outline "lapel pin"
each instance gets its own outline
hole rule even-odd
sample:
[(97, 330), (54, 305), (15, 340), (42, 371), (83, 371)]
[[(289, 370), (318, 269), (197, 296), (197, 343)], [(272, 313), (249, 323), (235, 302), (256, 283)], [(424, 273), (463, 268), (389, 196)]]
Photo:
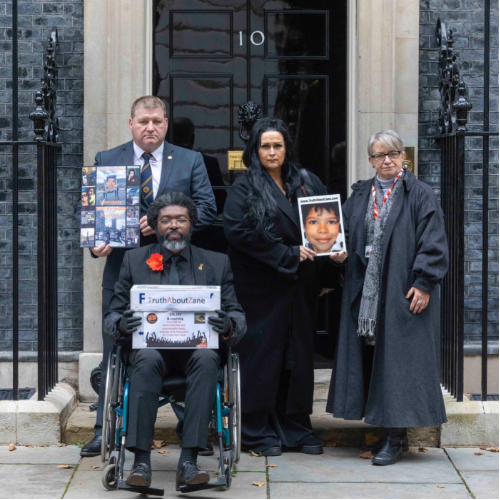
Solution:
[(198, 268), (200, 271), (203, 270), (203, 264), (200, 264), (200, 266)]
[(171, 160), (172, 158), (172, 156), (168, 156), (168, 159)]

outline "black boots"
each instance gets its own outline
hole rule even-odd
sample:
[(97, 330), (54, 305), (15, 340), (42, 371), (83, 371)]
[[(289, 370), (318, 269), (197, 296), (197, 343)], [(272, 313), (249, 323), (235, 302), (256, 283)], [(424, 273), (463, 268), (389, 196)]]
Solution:
[(408, 445), (407, 430), (406, 428), (389, 428), (386, 436), (383, 441), (381, 448), (372, 460), (372, 464), (381, 466), (388, 465), (392, 465), (403, 458), (403, 453), (409, 449)]

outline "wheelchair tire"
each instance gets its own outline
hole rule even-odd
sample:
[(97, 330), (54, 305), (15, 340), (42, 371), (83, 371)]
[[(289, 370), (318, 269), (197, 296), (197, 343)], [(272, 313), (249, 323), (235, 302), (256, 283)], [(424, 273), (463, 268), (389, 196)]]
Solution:
[(116, 353), (112, 351), (109, 356), (108, 361), (108, 366), (106, 379), (105, 396), (103, 412), (102, 432), (101, 459), (103, 463), (108, 459), (115, 447), (116, 415), (111, 403), (116, 402), (118, 393), (119, 373), (119, 362)]
[(233, 382), (232, 386), (233, 392), (233, 398), (234, 404), (232, 414), (232, 429), (234, 449), (234, 462), (238, 464), (241, 454), (241, 386), (240, 379), (239, 356), (237, 353), (232, 353), (232, 378)]
[(105, 489), (109, 491), (117, 489), (118, 483), (116, 471), (117, 469), (115, 463), (107, 466), (103, 471), (101, 479), (102, 479), (102, 483)]

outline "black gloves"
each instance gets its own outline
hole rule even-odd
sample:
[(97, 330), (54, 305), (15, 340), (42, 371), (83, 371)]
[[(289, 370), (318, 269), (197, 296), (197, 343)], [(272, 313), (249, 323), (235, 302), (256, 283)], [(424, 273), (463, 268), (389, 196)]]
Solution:
[(218, 334), (226, 336), (231, 329), (231, 321), (227, 313), (221, 310), (214, 311), (219, 315), (217, 316), (208, 316), (208, 322)]
[(140, 326), (142, 322), (142, 318), (138, 316), (133, 315), (135, 311), (131, 310), (126, 310), (123, 314), (118, 324), (117, 329), (120, 335), (114, 338), (116, 345), (124, 345), (129, 342), (132, 334)]

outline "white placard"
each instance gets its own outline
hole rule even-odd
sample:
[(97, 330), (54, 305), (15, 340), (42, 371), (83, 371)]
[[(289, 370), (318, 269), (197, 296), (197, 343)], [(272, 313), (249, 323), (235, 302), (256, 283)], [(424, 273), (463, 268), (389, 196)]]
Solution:
[(328, 195), (304, 197), (298, 199), (303, 245), (304, 246), (315, 251), (318, 256), (324, 256), (345, 250), (345, 237), (342, 214), (340, 194)]
[(141, 325), (133, 335), (133, 349), (151, 348), (156, 349), (185, 349), (204, 348), (217, 349), (219, 345), (219, 336), (208, 323), (208, 316), (215, 315), (214, 310), (220, 309), (220, 286), (197, 286), (135, 285), (130, 289), (131, 307), (143, 320)]

